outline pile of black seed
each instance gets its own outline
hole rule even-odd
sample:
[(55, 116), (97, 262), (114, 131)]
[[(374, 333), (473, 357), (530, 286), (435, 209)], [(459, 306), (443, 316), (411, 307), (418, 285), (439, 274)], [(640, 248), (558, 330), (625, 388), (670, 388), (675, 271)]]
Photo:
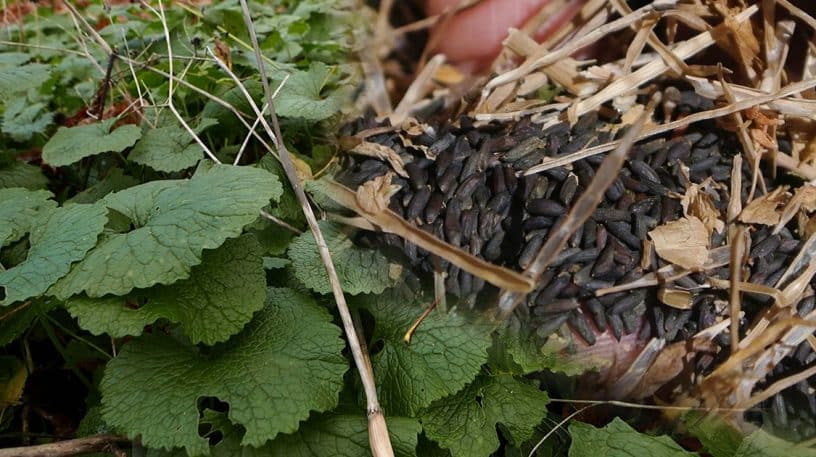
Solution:
[[(693, 124), (682, 132), (673, 132), (635, 145), (618, 177), (589, 221), (570, 240), (518, 312), (542, 342), (566, 322), (589, 345), (596, 343), (596, 335), (609, 329), (616, 338), (638, 331), (640, 338), (661, 337), (670, 342), (684, 339), (713, 324), (727, 312), (727, 292), (705, 287), (706, 275), (699, 272), (677, 280), (675, 286), (693, 291), (693, 306), (687, 311), (666, 306), (657, 299), (657, 288), (639, 289), (596, 297), (595, 290), (633, 281), (666, 264), (654, 254), (642, 261), (643, 241), (654, 227), (684, 216), (679, 198), (686, 190), (682, 167), (686, 167), (690, 183), (701, 183), (708, 178), (721, 185), (711, 187), (714, 206), (724, 215), (728, 206), (732, 157), (742, 149), (735, 135), (718, 128), (713, 121)], [(523, 172), (546, 157), (559, 157), (614, 139), (595, 113), (583, 116), (574, 126), (562, 123), (544, 129), (527, 118), (512, 124), (493, 123), (477, 127), (471, 118), (464, 116), (452, 123), (443, 119), (425, 118), (426, 130), (416, 136), (402, 130), (382, 133), (365, 139), (392, 148), (404, 160), (408, 178), (396, 177), (391, 181), (402, 189), (392, 198), (390, 208), (423, 230), (488, 261), (521, 271), (532, 261), (551, 230), (592, 180), (603, 156), (596, 156), (525, 177)], [(447, 293), (472, 306), (483, 300), (495, 302), (496, 290), (484, 281), (394, 235), (367, 233), (361, 241), (389, 248), (427, 278), (434, 271), (445, 271)], [(773, 287), (803, 244), (788, 226), (773, 236), (771, 227), (755, 226), (752, 232), (750, 282)], [(392, 169), (386, 161), (353, 155), (337, 179), (352, 189)], [(797, 416), (812, 427), (816, 406), (810, 383), (804, 381), (785, 393), (808, 396), (806, 402), (793, 404)], [(806, 342), (777, 369), (780, 375), (796, 372), (815, 361), (816, 355)], [(743, 300), (746, 325), (770, 303), (769, 298), (747, 293)], [(684, 91), (676, 113), (687, 113), (711, 108), (711, 102)], [(369, 115), (347, 126), (341, 134), (348, 135), (381, 126)], [(741, 199), (746, 204), (752, 176), (748, 164), (743, 163)], [(774, 182), (761, 176), (769, 190), (794, 177), (780, 173)], [(711, 248), (726, 244), (725, 233), (712, 233)], [(801, 315), (810, 311), (815, 303), (812, 296), (798, 304)], [(716, 341), (725, 349), (720, 357), (728, 356), (728, 335), (724, 333)], [(715, 359), (701, 358), (699, 372), (713, 368)], [(728, 279), (728, 266), (707, 273), (721, 279)], [(794, 415), (787, 401), (773, 408), (784, 407), (788, 423)], [(779, 141), (781, 149), (790, 149), (786, 141)]]

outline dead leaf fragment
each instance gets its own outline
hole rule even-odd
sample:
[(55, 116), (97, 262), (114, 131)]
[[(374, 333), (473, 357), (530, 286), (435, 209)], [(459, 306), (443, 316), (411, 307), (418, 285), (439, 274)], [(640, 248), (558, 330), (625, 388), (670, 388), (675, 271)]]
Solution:
[(704, 265), (708, 257), (709, 236), (706, 227), (701, 220), (696, 217), (691, 216), (661, 225), (649, 232), (649, 236), (653, 239), (656, 252), (662, 259), (687, 269), (698, 269)]
[(691, 184), (687, 187), (686, 191), (681, 200), (681, 205), (684, 211), (685, 216), (692, 216), (701, 220), (710, 234), (715, 231), (719, 233), (723, 232), (726, 223), (720, 217), (720, 212), (713, 203), (711, 195), (704, 189), (709, 185), (710, 177), (706, 181), (700, 184)]
[(403, 177), (408, 177), (407, 173), (404, 168), (404, 162), (397, 152), (387, 146), (367, 141), (362, 141), (352, 148), (349, 152), (361, 155), (376, 158), (387, 161), (396, 172), (398, 174)]
[(356, 190), (356, 200), (359, 207), (369, 214), (374, 214), (379, 213), (387, 209), (391, 198), (401, 187), (390, 183), (393, 176), (392, 171), (385, 174), (373, 179), (365, 183)]
[(751, 201), (742, 211), (738, 219), (742, 222), (750, 224), (776, 225), (780, 219), (780, 214), (776, 209), (785, 204), (788, 198), (787, 190), (787, 186), (782, 186), (769, 193)]
[(663, 303), (674, 308), (684, 310), (691, 309), (692, 305), (692, 296), (691, 292), (685, 290), (668, 288), (659, 288), (657, 295), (658, 299)]

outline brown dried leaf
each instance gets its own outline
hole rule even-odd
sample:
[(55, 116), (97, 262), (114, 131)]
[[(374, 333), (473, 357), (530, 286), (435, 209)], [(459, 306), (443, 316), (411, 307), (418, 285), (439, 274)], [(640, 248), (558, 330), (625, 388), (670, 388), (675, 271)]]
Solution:
[(386, 174), (373, 179), (365, 183), (357, 189), (355, 196), (358, 206), (368, 213), (376, 213), (381, 212), (388, 208), (391, 197), (401, 189), (399, 185), (390, 184), (393, 176), (391, 171)]
[(709, 236), (706, 227), (701, 220), (696, 217), (691, 216), (661, 225), (648, 233), (654, 242), (655, 250), (660, 257), (667, 261), (687, 269), (699, 269), (704, 265), (708, 257)]
[(464, 74), (455, 67), (448, 64), (442, 64), (433, 75), (433, 80), (438, 83), (445, 85), (453, 85), (461, 83), (464, 79)]
[(742, 211), (738, 219), (742, 222), (750, 224), (776, 225), (780, 219), (780, 213), (776, 209), (785, 204), (788, 198), (787, 190), (788, 186), (782, 186), (769, 193), (751, 201)]
[(669, 288), (660, 288), (658, 291), (657, 296), (660, 301), (669, 306), (674, 308), (684, 310), (691, 309), (692, 305), (692, 296), (691, 292), (685, 290)]
[(720, 233), (724, 231), (725, 223), (720, 217), (720, 212), (714, 204), (711, 195), (705, 189), (709, 183), (710, 178), (700, 184), (692, 184), (687, 187), (686, 191), (681, 200), (681, 205), (683, 208), (685, 217), (692, 216), (701, 220), (705, 226), (710, 236), (713, 231)]
[(404, 162), (397, 152), (387, 146), (367, 141), (361, 141), (360, 143), (352, 148), (349, 152), (361, 155), (376, 158), (383, 160), (390, 162), (389, 163), (396, 173), (403, 177), (408, 177), (407, 173), (404, 168)]
[(232, 69), (231, 53), (228, 45), (217, 37), (214, 39), (215, 49), (215, 55), (227, 68)]
[(686, 369), (693, 373), (693, 366), (692, 362), (699, 352), (716, 352), (717, 345), (700, 339), (695, 339), (691, 341), (682, 341), (666, 346), (658, 355), (631, 394), (631, 398), (640, 399), (650, 397), (662, 387), (682, 374)]

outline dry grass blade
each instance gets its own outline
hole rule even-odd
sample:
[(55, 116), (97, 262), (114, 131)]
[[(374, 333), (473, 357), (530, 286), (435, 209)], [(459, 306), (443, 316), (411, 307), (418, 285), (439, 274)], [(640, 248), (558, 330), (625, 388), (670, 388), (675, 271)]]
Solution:
[[(327, 245), (304, 190), (298, 173), (291, 156), (284, 143), (276, 115), (272, 91), (265, 70), (265, 65), (258, 42), (249, 8), (246, 0), (240, 0), (244, 18), (252, 43), (268, 107), (270, 112), (271, 128), (264, 120), (263, 114), (250, 96), (248, 99), (267, 132), (272, 138), (278, 152), (280, 162), (300, 204), (317, 245), (321, 259), (326, 269), (351, 352), (366, 395), (370, 446), (374, 457), (390, 457), (394, 455), (383, 413), (378, 401), (375, 381), (369, 358), (361, 345)], [(218, 61), (222, 69), (229, 70), (225, 67)]]
[(740, 282), (740, 278), (744, 261), (746, 256), (746, 238), (750, 239), (746, 228), (742, 226), (737, 226), (733, 232), (730, 240), (731, 248), (731, 252), (729, 269), (730, 279), (730, 294), (729, 298), (731, 322), (730, 339), (732, 353), (739, 347), (739, 320), (733, 317), (740, 315), (741, 307)]
[[(678, 120), (658, 125), (644, 130), (634, 141), (639, 141), (657, 135), (686, 127), (691, 124), (724, 116), (741, 111), (792, 95), (801, 93), (816, 86), (816, 78), (790, 84), (771, 94), (743, 100), (721, 107), (693, 114)], [(539, 165), (534, 166), (525, 171), (525, 175), (539, 173), (555, 167), (563, 166), (585, 158), (613, 150), (622, 144), (623, 139), (621, 139), (575, 152), (556, 159), (551, 159)], [(816, 168), (805, 164), (801, 164), (789, 155), (777, 153), (777, 165), (800, 173), (809, 179), (816, 179)]]
[[(664, 266), (655, 272), (645, 274), (640, 278), (631, 282), (618, 285), (606, 288), (599, 289), (595, 292), (596, 296), (600, 296), (639, 288), (655, 286), (660, 284), (669, 282), (691, 274), (694, 271), (685, 269), (673, 264)], [(729, 263), (730, 248), (726, 245), (709, 250), (708, 254), (708, 258), (705, 264), (700, 269), (704, 271), (720, 267)]]
[(355, 193), (338, 183), (329, 180), (328, 183), (332, 192), (329, 197), (341, 205), (355, 212), (385, 232), (395, 234), (425, 250), (446, 260), (466, 271), (479, 277), (492, 284), (504, 289), (522, 292), (528, 292), (532, 290), (533, 284), (532, 280), (514, 271), (487, 262), (443, 241), (436, 237), (417, 228), (387, 208), (377, 211), (365, 208), (359, 203)]
[[(600, 203), (606, 190), (612, 185), (627, 156), (638, 134), (651, 116), (655, 106), (659, 100), (659, 95), (654, 95), (648, 106), (635, 123), (627, 132), (618, 148), (604, 159), (591, 183), (581, 195), (570, 210), (565, 218), (553, 230), (535, 258), (525, 271), (525, 275), (536, 282), (544, 271), (552, 262), (568, 241), (569, 237), (587, 221)], [(497, 316), (501, 319), (507, 318), (524, 298), (526, 293), (504, 290), (499, 297)]]

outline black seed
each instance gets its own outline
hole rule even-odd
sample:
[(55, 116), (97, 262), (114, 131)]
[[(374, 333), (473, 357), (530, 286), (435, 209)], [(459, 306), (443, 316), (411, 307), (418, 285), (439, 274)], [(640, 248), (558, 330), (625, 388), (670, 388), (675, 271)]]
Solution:
[(545, 306), (534, 308), (534, 314), (544, 315), (549, 314), (557, 314), (571, 311), (578, 308), (580, 304), (575, 298), (568, 298), (566, 299), (557, 299), (549, 303)]
[(505, 234), (503, 231), (497, 231), (490, 239), (484, 249), (484, 258), (489, 261), (495, 261), (501, 257), (501, 245), (504, 240)]
[(576, 175), (570, 174), (563, 182), (559, 191), (559, 199), (566, 205), (570, 205), (575, 195), (578, 188), (578, 179)]
[(409, 176), (410, 180), (411, 186), (414, 190), (418, 190), (426, 186), (428, 177), (427, 169), (421, 167), (421, 165), (416, 160), (405, 165), (405, 169)]
[(460, 225), (463, 239), (469, 240), (475, 235), (477, 234), (478, 214), (478, 210), (474, 209), (468, 209), (462, 211)]
[(448, 168), (453, 162), (455, 154), (452, 150), (446, 150), (441, 153), (436, 157), (435, 164), (435, 174), (436, 178), (440, 178), (444, 175)]
[(586, 307), (592, 315), (596, 326), (602, 332), (606, 331), (607, 325), (605, 314), (605, 310), (603, 306), (595, 297), (588, 299), (585, 303)]
[(428, 224), (432, 224), (437, 218), (440, 215), (444, 205), (445, 198), (443, 194), (436, 192), (434, 192), (430, 197), (428, 202), (425, 208), (425, 222)]
[(448, 167), (447, 167), (446, 171), (438, 180), (436, 184), (440, 191), (446, 194), (454, 189), (456, 184), (456, 181), (463, 166), (461, 162), (455, 162)]
[(544, 339), (548, 337), (562, 326), (570, 316), (565, 313), (560, 315), (557, 315), (553, 318), (542, 321), (536, 330), (536, 336), (540, 338), (540, 339)]
[(551, 266), (556, 267), (562, 265), (572, 256), (580, 252), (580, 248), (568, 248), (561, 251), (551, 263)]
[(430, 145), (429, 149), (432, 156), (439, 154), (443, 151), (447, 150), (456, 140), (456, 136), (448, 132), (432, 144)]
[(586, 316), (578, 310), (573, 312), (569, 313), (568, 324), (590, 345), (595, 345), (596, 339), (594, 333), (591, 329), (590, 324)]
[(671, 165), (680, 161), (685, 161), (690, 156), (692, 144), (687, 138), (680, 138), (671, 142), (668, 148), (668, 161)]
[(431, 191), (429, 187), (423, 187), (414, 193), (408, 206), (406, 211), (405, 218), (410, 221), (413, 221), (418, 218), (426, 208), (431, 196)]
[(539, 216), (550, 216), (557, 217), (565, 214), (565, 208), (555, 201), (542, 198), (529, 200), (526, 205), (527, 210), (531, 214)]
[(543, 150), (546, 146), (546, 142), (540, 138), (536, 137), (532, 137), (523, 141), (511, 149), (504, 155), (503, 160), (506, 162), (515, 162), (531, 154), (536, 154), (539, 158), (543, 156)]
[(605, 192), (605, 195), (607, 199), (613, 202), (617, 201), (624, 195), (625, 189), (623, 182), (620, 178), (617, 178), (612, 184)]
[(610, 313), (615, 314), (621, 314), (629, 311), (639, 304), (642, 303), (644, 298), (641, 294), (633, 293), (616, 302), (610, 309)]
[(471, 175), (462, 182), (454, 193), (454, 198), (464, 201), (471, 201), (474, 193), (477, 187), (484, 185), (485, 177), (483, 173), (476, 173)]
[(554, 224), (554, 219), (550, 217), (540, 216), (536, 216), (526, 219), (522, 224), (522, 228), (525, 232), (529, 232), (540, 229), (552, 227)]
[(452, 244), (456, 246), (460, 245), (462, 237), (460, 221), (461, 213), (461, 205), (458, 200), (449, 200), (444, 219), (444, 224), (445, 238)]
[(631, 160), (630, 163), (630, 167), (635, 174), (642, 179), (654, 183), (660, 183), (659, 177), (655, 171), (649, 165), (644, 162), (640, 160)]
[(620, 222), (628, 222), (631, 218), (631, 212), (624, 210), (620, 210), (612, 208), (598, 208), (592, 216), (592, 218), (596, 221), (604, 223), (617, 221)]
[(588, 248), (580, 251), (571, 256), (567, 259), (567, 263), (572, 264), (579, 264), (593, 261), (597, 258), (599, 254), (599, 250), (596, 248)]
[(750, 258), (765, 257), (774, 252), (775, 252), (781, 243), (781, 239), (779, 235), (774, 235), (766, 238), (760, 242), (754, 245), (750, 253)]
[(559, 295), (570, 282), (569, 274), (559, 274), (539, 293), (535, 300), (536, 305), (541, 306), (545, 306)]
[(609, 232), (630, 247), (636, 250), (640, 249), (641, 241), (631, 231), (631, 225), (625, 222), (609, 222), (605, 224), (605, 226)]
[(690, 174), (693, 174), (705, 172), (709, 170), (713, 167), (719, 162), (720, 158), (715, 156), (712, 156), (698, 162), (696, 162), (689, 167)]
[(612, 243), (609, 243), (605, 248), (601, 250), (598, 258), (596, 261), (592, 271), (592, 278), (607, 279), (614, 269), (614, 247)]
[(615, 314), (611, 314), (606, 316), (607, 321), (614, 337), (619, 341), (623, 333), (624, 327), (623, 321), (619, 315)]
[(522, 269), (526, 269), (538, 253), (545, 240), (545, 235), (539, 234), (531, 238), (524, 247), (519, 256), (518, 264)]
[(499, 194), (495, 194), (488, 202), (486, 208), (500, 214), (506, 214), (506, 212), (509, 208), (512, 198), (509, 193), (503, 193)]

